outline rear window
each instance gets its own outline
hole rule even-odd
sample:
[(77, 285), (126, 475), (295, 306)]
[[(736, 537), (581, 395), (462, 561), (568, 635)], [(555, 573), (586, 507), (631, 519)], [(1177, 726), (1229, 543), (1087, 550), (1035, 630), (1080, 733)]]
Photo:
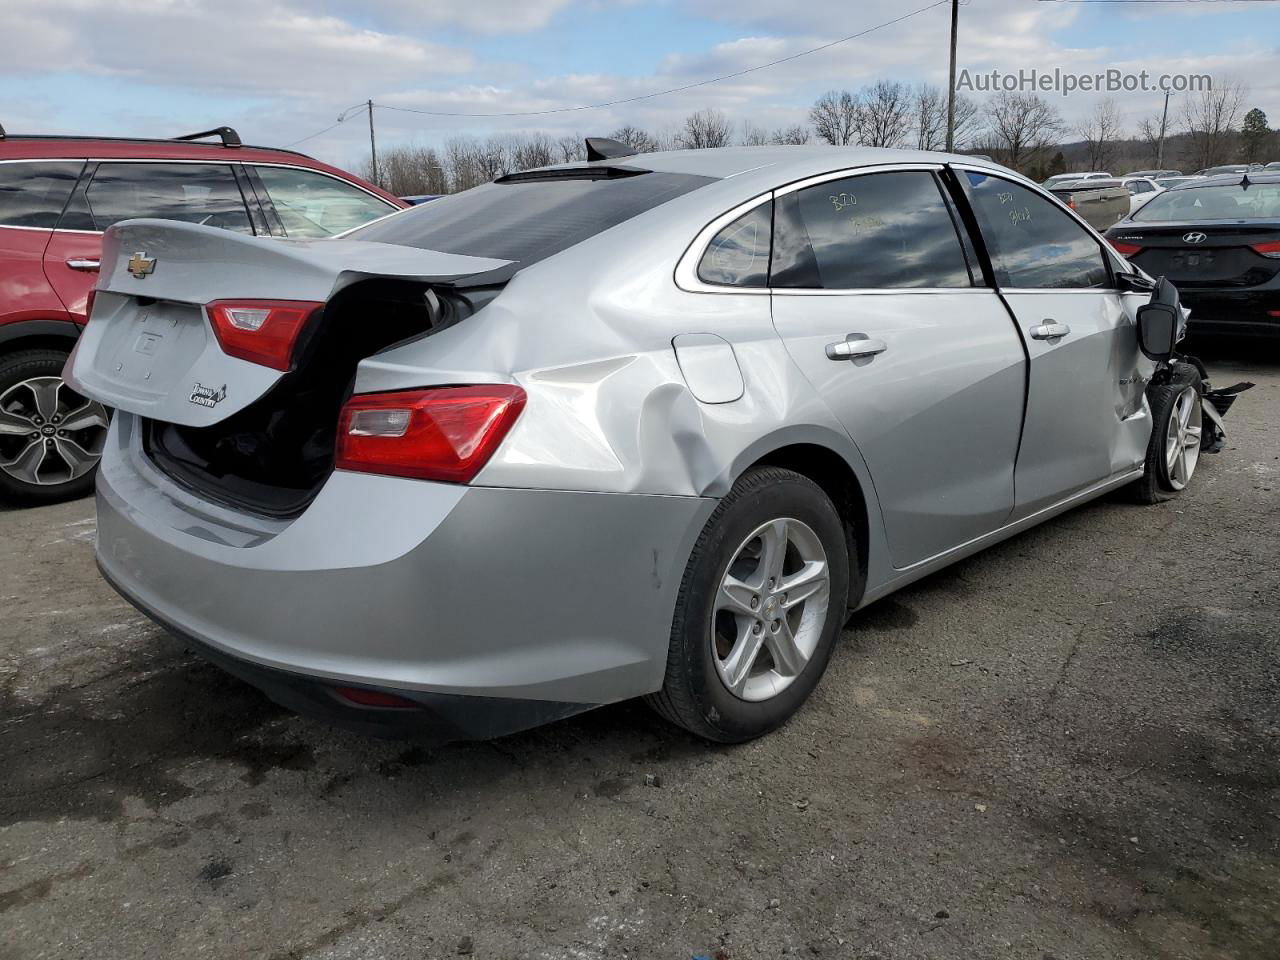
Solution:
[(1246, 189), (1239, 184), (1193, 187), (1167, 191), (1154, 197), (1132, 215), (1134, 221), (1159, 222), (1193, 220), (1231, 220), (1261, 218), (1280, 218), (1280, 182), (1251, 183)]
[(0, 163), (0, 226), (43, 228), (53, 228), (83, 168), (83, 162), (24, 162)]
[(422, 205), (348, 233), (347, 238), (404, 245), (448, 253), (516, 261), (526, 265), (549, 257), (661, 204), (712, 182), (714, 178), (675, 173), (647, 172), (641, 175), (595, 179), (532, 179), (506, 183), (490, 183)]

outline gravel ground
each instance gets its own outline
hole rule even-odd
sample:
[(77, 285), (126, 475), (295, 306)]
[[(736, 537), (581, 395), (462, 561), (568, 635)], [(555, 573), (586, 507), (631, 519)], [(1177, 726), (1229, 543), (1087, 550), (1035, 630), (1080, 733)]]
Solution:
[(97, 577), (91, 501), (0, 514), (0, 958), (414, 958), (770, 958), (781, 957), (1077, 960), (1109, 958), (1276, 958), (1280, 928), (1280, 357), (1215, 358), (1215, 381), (1257, 380), (1231, 413), (1229, 451), (1205, 460), (1188, 495), (1155, 508), (1107, 500), (1082, 508), (884, 600), (853, 619), (814, 700), (780, 733), (742, 748), (712, 748), (666, 726), (638, 704), (617, 705), (504, 741), (435, 748), (365, 740), (287, 715), (253, 690), (197, 660), (122, 602)]

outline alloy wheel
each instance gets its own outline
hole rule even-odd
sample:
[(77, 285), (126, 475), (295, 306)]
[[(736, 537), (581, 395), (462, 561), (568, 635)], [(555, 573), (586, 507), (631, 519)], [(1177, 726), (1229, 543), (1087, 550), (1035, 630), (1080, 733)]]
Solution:
[(38, 486), (51, 486), (75, 480), (92, 470), (100, 458), (109, 422), (104, 406), (77, 393), (59, 376), (41, 376), (19, 381), (0, 394), (0, 470), (16, 480)]
[(807, 524), (792, 518), (777, 518), (758, 527), (737, 548), (723, 576), (713, 606), (710, 631), (716, 670), (728, 691), (744, 701), (764, 701), (782, 692), (803, 672), (820, 641), (828, 612), (831, 578), (826, 553), (816, 533)]
[(1201, 445), (1202, 420), (1201, 399), (1194, 387), (1188, 386), (1178, 395), (1173, 404), (1166, 430), (1165, 445), (1166, 466), (1170, 488), (1179, 491), (1184, 489), (1189, 483), (1198, 463)]

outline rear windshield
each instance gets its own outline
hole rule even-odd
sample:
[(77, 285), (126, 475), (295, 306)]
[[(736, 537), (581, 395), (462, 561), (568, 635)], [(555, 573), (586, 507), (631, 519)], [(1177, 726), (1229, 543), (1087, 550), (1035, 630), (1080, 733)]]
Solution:
[(549, 257), (665, 202), (712, 182), (714, 178), (675, 173), (647, 172), (640, 175), (595, 179), (537, 179), (506, 183), (492, 183), (436, 200), (348, 233), (348, 238), (397, 244), (462, 255), (509, 260), (527, 264)]
[(1260, 218), (1280, 218), (1280, 182), (1251, 183), (1247, 188), (1239, 184), (1191, 187), (1167, 191), (1157, 195), (1132, 215), (1134, 221), (1159, 222), (1197, 220), (1234, 220)]

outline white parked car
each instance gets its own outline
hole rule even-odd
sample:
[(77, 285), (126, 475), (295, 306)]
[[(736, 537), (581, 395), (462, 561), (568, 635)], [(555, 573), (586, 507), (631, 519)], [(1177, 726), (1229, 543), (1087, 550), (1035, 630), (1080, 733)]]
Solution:
[(1146, 177), (1131, 177), (1122, 179), (1122, 183), (1126, 188), (1130, 195), (1129, 214), (1131, 215), (1148, 201), (1165, 189), (1154, 180)]
[(1109, 179), (1113, 176), (1109, 172), (1093, 171), (1094, 172), (1066, 173), (1053, 176), (1042, 182), (1042, 186), (1046, 189), (1051, 190), (1056, 186), (1075, 181), (1097, 179)]

